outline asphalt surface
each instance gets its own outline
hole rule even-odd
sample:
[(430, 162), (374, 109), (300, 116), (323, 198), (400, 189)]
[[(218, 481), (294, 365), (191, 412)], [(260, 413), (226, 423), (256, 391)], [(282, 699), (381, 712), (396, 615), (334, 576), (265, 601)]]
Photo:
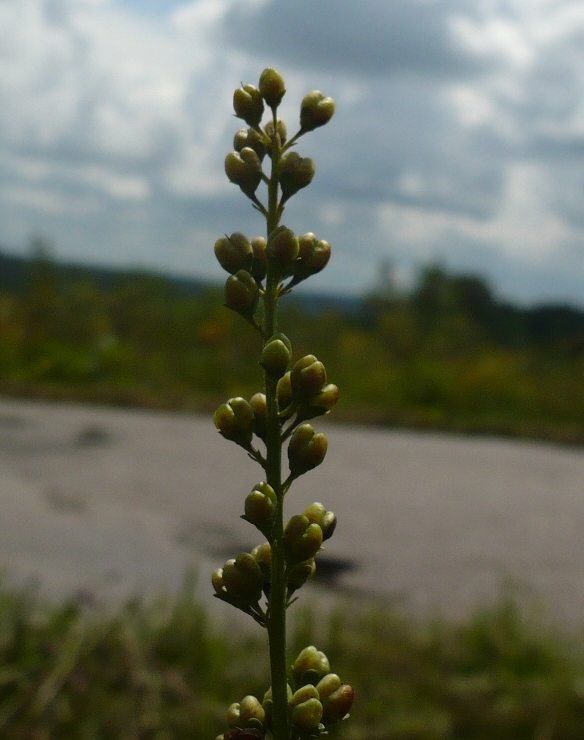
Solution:
[[(298, 480), (288, 495), (287, 515), (298, 513), (309, 503), (318, 500), (337, 513), (340, 524), (321, 557), (321, 581), (329, 593), (340, 593), (354, 599), (375, 598), (456, 619), (508, 592), (549, 616), (584, 625), (584, 451), (537, 443), (337, 426), (315, 422), (329, 436), (329, 453), (322, 467)], [(139, 591), (147, 594), (176, 589), (189, 565), (197, 567), (201, 594), (211, 602), (211, 569), (263, 540), (253, 527), (239, 519), (246, 493), (262, 478), (261, 469), (238, 448), (215, 433), (211, 419), (186, 415), (7, 400), (0, 401), (0, 563), (12, 583), (38, 578), (45, 592), (55, 597), (74, 592), (108, 603)]]

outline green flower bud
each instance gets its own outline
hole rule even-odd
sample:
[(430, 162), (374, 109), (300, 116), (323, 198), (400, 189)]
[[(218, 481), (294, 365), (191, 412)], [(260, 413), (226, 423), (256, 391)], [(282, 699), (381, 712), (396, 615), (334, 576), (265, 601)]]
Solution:
[(304, 133), (311, 131), (329, 122), (335, 112), (335, 104), (333, 99), (329, 97), (325, 97), (320, 91), (315, 90), (307, 94), (303, 99), (301, 103), (300, 122), (301, 131)]
[(261, 161), (263, 160), (267, 151), (266, 143), (260, 133), (254, 129), (250, 128), (242, 128), (235, 133), (233, 143), (234, 149), (238, 152), (247, 147), (254, 150)]
[(320, 679), (330, 672), (330, 665), (327, 657), (322, 651), (318, 651), (315, 646), (309, 646), (302, 650), (294, 663), (292, 670), (296, 685), (303, 686), (307, 682), (304, 677), (308, 674), (318, 677), (313, 682), (316, 685)]
[(249, 402), (254, 414), (255, 420), (255, 425), (254, 430), (256, 435), (265, 442), (266, 434), (267, 403), (265, 394), (261, 393), (256, 393), (251, 398)]
[(312, 698), (320, 699), (319, 694), (315, 686), (311, 684), (307, 684), (297, 690), (288, 701), (288, 703), (291, 708), (307, 701)]
[(244, 270), (239, 270), (235, 275), (231, 275), (227, 280), (225, 286), (225, 306), (230, 309), (235, 311), (248, 319), (251, 319), (257, 307), (260, 295), (258, 286), (251, 274)]
[(294, 285), (321, 271), (326, 267), (331, 255), (331, 248), (329, 243), (323, 240), (318, 240), (313, 233), (309, 232), (299, 236), (299, 258), (296, 263), (294, 271)]
[(264, 585), (270, 583), (272, 554), (271, 545), (267, 542), (255, 547), (251, 552), (252, 557), (255, 559), (259, 566), (264, 578)]
[(255, 526), (263, 533), (269, 537), (273, 520), (277, 505), (277, 498), (275, 493), (271, 486), (266, 483), (258, 483), (245, 500), (245, 514), (244, 518)]
[(282, 192), (282, 204), (301, 189), (309, 185), (313, 179), (316, 171), (315, 165), (312, 159), (300, 157), (296, 152), (292, 151), (283, 156), (280, 165), (280, 184)]
[[(280, 141), (281, 146), (286, 142), (287, 138), (287, 130), (285, 122), (281, 119), (278, 118), (275, 127), (272, 119), (268, 122), (265, 127), (265, 134), (269, 137), (271, 141), (274, 141), (275, 134), (277, 131)], [(271, 157), (271, 146), (268, 146), (268, 153)]]
[(255, 559), (248, 553), (240, 553), (235, 560), (231, 559), (224, 564), (222, 576), (227, 595), (250, 604), (254, 604), (258, 602), (262, 595), (263, 583), (263, 576), (259, 566)]
[(328, 445), (327, 439), (325, 435), (321, 433), (316, 434), (312, 426), (308, 423), (304, 423), (297, 427), (294, 431), (291, 437), (288, 448), (288, 456), (290, 472), (295, 476), (303, 474), (321, 464), (325, 457)]
[(267, 241), (262, 237), (256, 237), (251, 241), (251, 245), (253, 254), (253, 261), (250, 271), (256, 282), (260, 283), (266, 275), (267, 269), (267, 256), (266, 251)]
[(286, 91), (284, 79), (275, 69), (268, 67), (261, 74), (259, 82), (259, 90), (269, 108), (275, 109), (280, 103)]
[(311, 698), (304, 702), (294, 707), (291, 714), (292, 724), (303, 732), (310, 733), (318, 729), (319, 727), (323, 712), (323, 708), (321, 702), (316, 698)]
[(319, 525), (323, 534), (323, 541), (325, 541), (332, 536), (336, 527), (337, 521), (336, 515), (331, 511), (327, 511), (321, 503), (315, 502), (307, 507), (303, 513), (311, 523), (315, 523)]
[(223, 572), (223, 568), (218, 568), (213, 571), (212, 578), (212, 584), (215, 591), (217, 595), (221, 595), (226, 593), (224, 585), (222, 576)]
[(240, 703), (239, 714), (240, 712), (239, 720), (241, 728), (252, 727), (258, 723), (262, 726), (266, 723), (266, 713), (258, 699), (255, 696), (249, 695), (244, 697)]
[(323, 534), (319, 525), (310, 522), (306, 516), (302, 515), (296, 515), (291, 518), (286, 526), (284, 533), (284, 544), (288, 555), (291, 560), (297, 562), (301, 562), (309, 559), (313, 557), (317, 554), (321, 547), (323, 539)]
[(328, 674), (319, 681), (316, 687), (319, 692), (320, 698), (323, 708), (323, 721), (326, 723), (341, 720), (347, 715), (353, 703), (354, 697), (354, 689), (348, 684), (343, 684), (337, 674)]
[(265, 345), (262, 352), (262, 358), (260, 363), (268, 375), (275, 378), (281, 378), (287, 371), (291, 358), (291, 353), (287, 345), (279, 338), (272, 337)]
[(228, 154), (225, 159), (225, 172), (229, 180), (233, 183), (239, 185), (244, 194), (251, 198), (254, 194), (262, 178), (262, 169), (260, 159), (255, 151), (249, 147), (245, 147), (239, 152), (235, 151)]
[(321, 408), (330, 411), (338, 403), (339, 397), (339, 390), (337, 386), (333, 384), (327, 384), (314, 396), (309, 399), (308, 404), (310, 407), (317, 408)]
[(239, 88), (234, 92), (233, 101), (233, 105), (236, 116), (243, 119), (249, 126), (254, 127), (258, 126), (261, 121), (264, 110), (264, 104), (262, 96), (259, 90), (252, 85), (246, 85), (243, 87)]
[(235, 232), (229, 237), (225, 236), (216, 241), (214, 247), (215, 255), (221, 266), (228, 272), (233, 274), (243, 269), (247, 269), (251, 266), (254, 255), (251, 242), (241, 232)]
[(333, 384), (328, 384), (323, 387), (321, 391), (304, 402), (298, 410), (297, 421), (305, 421), (310, 420), (327, 413), (336, 405), (339, 399), (339, 390), (337, 386)]
[(287, 580), (288, 594), (289, 596), (304, 585), (306, 581), (313, 577), (316, 571), (316, 564), (314, 558), (311, 558), (296, 565), (289, 570)]
[(214, 422), (217, 429), (225, 438), (243, 446), (248, 446), (251, 442), (254, 426), (254, 413), (249, 403), (244, 399), (240, 397), (236, 397), (219, 406), (214, 415)]
[(240, 718), (240, 703), (232, 703), (229, 707), (227, 711), (227, 722), (230, 727), (238, 727)]
[(312, 398), (321, 392), (325, 385), (327, 380), (326, 371), (322, 362), (318, 361), (314, 355), (307, 355), (297, 361), (291, 371), (291, 384), (294, 398), (299, 401), (306, 401)]
[(291, 268), (298, 255), (298, 240), (293, 231), (283, 226), (279, 226), (269, 235), (266, 249), (267, 259), (280, 273), (287, 274), (287, 269)]
[(279, 380), (277, 386), (277, 396), (279, 408), (284, 409), (289, 406), (293, 399), (292, 393), (291, 378), (290, 372), (286, 372)]

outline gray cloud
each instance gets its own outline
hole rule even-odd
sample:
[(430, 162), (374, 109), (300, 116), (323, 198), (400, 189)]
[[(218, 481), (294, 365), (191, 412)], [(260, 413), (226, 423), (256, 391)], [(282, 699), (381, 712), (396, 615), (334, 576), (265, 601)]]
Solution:
[(226, 17), (225, 32), (230, 42), (254, 55), (268, 54), (278, 62), (284, 62), (298, 68), (317, 68), (337, 74), (362, 75), (375, 78), (405, 72), (432, 76), (466, 76), (480, 71), (485, 65), (462, 48), (451, 32), (449, 21), (453, 11), (465, 8), (469, 13), (469, 4), (451, 0), (432, 2), (416, 0), (364, 0), (357, 2), (350, 0), (274, 0), (257, 8), (237, 4)]

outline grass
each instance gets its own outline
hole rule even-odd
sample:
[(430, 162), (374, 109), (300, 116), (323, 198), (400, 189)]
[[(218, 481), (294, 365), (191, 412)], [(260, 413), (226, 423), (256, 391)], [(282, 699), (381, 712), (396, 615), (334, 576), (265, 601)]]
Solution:
[[(262, 696), (268, 684), (263, 633), (214, 627), (208, 611), (196, 598), (193, 577), (188, 577), (178, 595), (146, 602), (134, 599), (114, 613), (105, 612), (77, 598), (54, 604), (42, 603), (31, 589), (0, 588), (0, 737), (14, 740), (93, 739), (153, 740), (212, 739), (225, 729), (225, 709), (234, 699), (252, 693)], [(414, 619), (411, 615), (374, 608), (351, 609), (349, 604), (324, 616), (310, 608), (293, 608), (290, 654), (313, 641), (328, 654), (334, 669), (357, 689), (351, 722), (341, 726), (330, 736), (342, 740), (581, 740), (584, 736), (584, 651), (580, 636), (532, 623), (511, 601), (505, 600), (461, 623)]]

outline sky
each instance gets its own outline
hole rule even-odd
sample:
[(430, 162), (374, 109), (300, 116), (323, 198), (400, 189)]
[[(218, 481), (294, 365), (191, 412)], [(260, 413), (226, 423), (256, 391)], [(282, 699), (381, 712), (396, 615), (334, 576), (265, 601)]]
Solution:
[(300, 139), (297, 153), (315, 159), (317, 172), (312, 184), (289, 201), (282, 222), (299, 233), (310, 231), (331, 243), (333, 255), (327, 269), (306, 284), (312, 291), (359, 295), (373, 288), (383, 261), (393, 263), (398, 281), (406, 285), (421, 264), (440, 263), (450, 271), (483, 275), (501, 298), (525, 303), (562, 302), (584, 307), (584, 2), (578, 0), (213, 0), (0, 0), (0, 246), (14, 253), (27, 253), (32, 238), (41, 235), (52, 242), (56, 258), (90, 264), (138, 267), (215, 280), (225, 277), (213, 256), (213, 243), (223, 234), (241, 230), (251, 238), (264, 232), (262, 218), (224, 174), (223, 161), (242, 122), (232, 116), (232, 94), (240, 84), (257, 84), (263, 67), (274, 66), (286, 79), (287, 93), (280, 110), (290, 132), (296, 131), (300, 101), (306, 92), (317, 89), (336, 100), (337, 111), (330, 124)]

